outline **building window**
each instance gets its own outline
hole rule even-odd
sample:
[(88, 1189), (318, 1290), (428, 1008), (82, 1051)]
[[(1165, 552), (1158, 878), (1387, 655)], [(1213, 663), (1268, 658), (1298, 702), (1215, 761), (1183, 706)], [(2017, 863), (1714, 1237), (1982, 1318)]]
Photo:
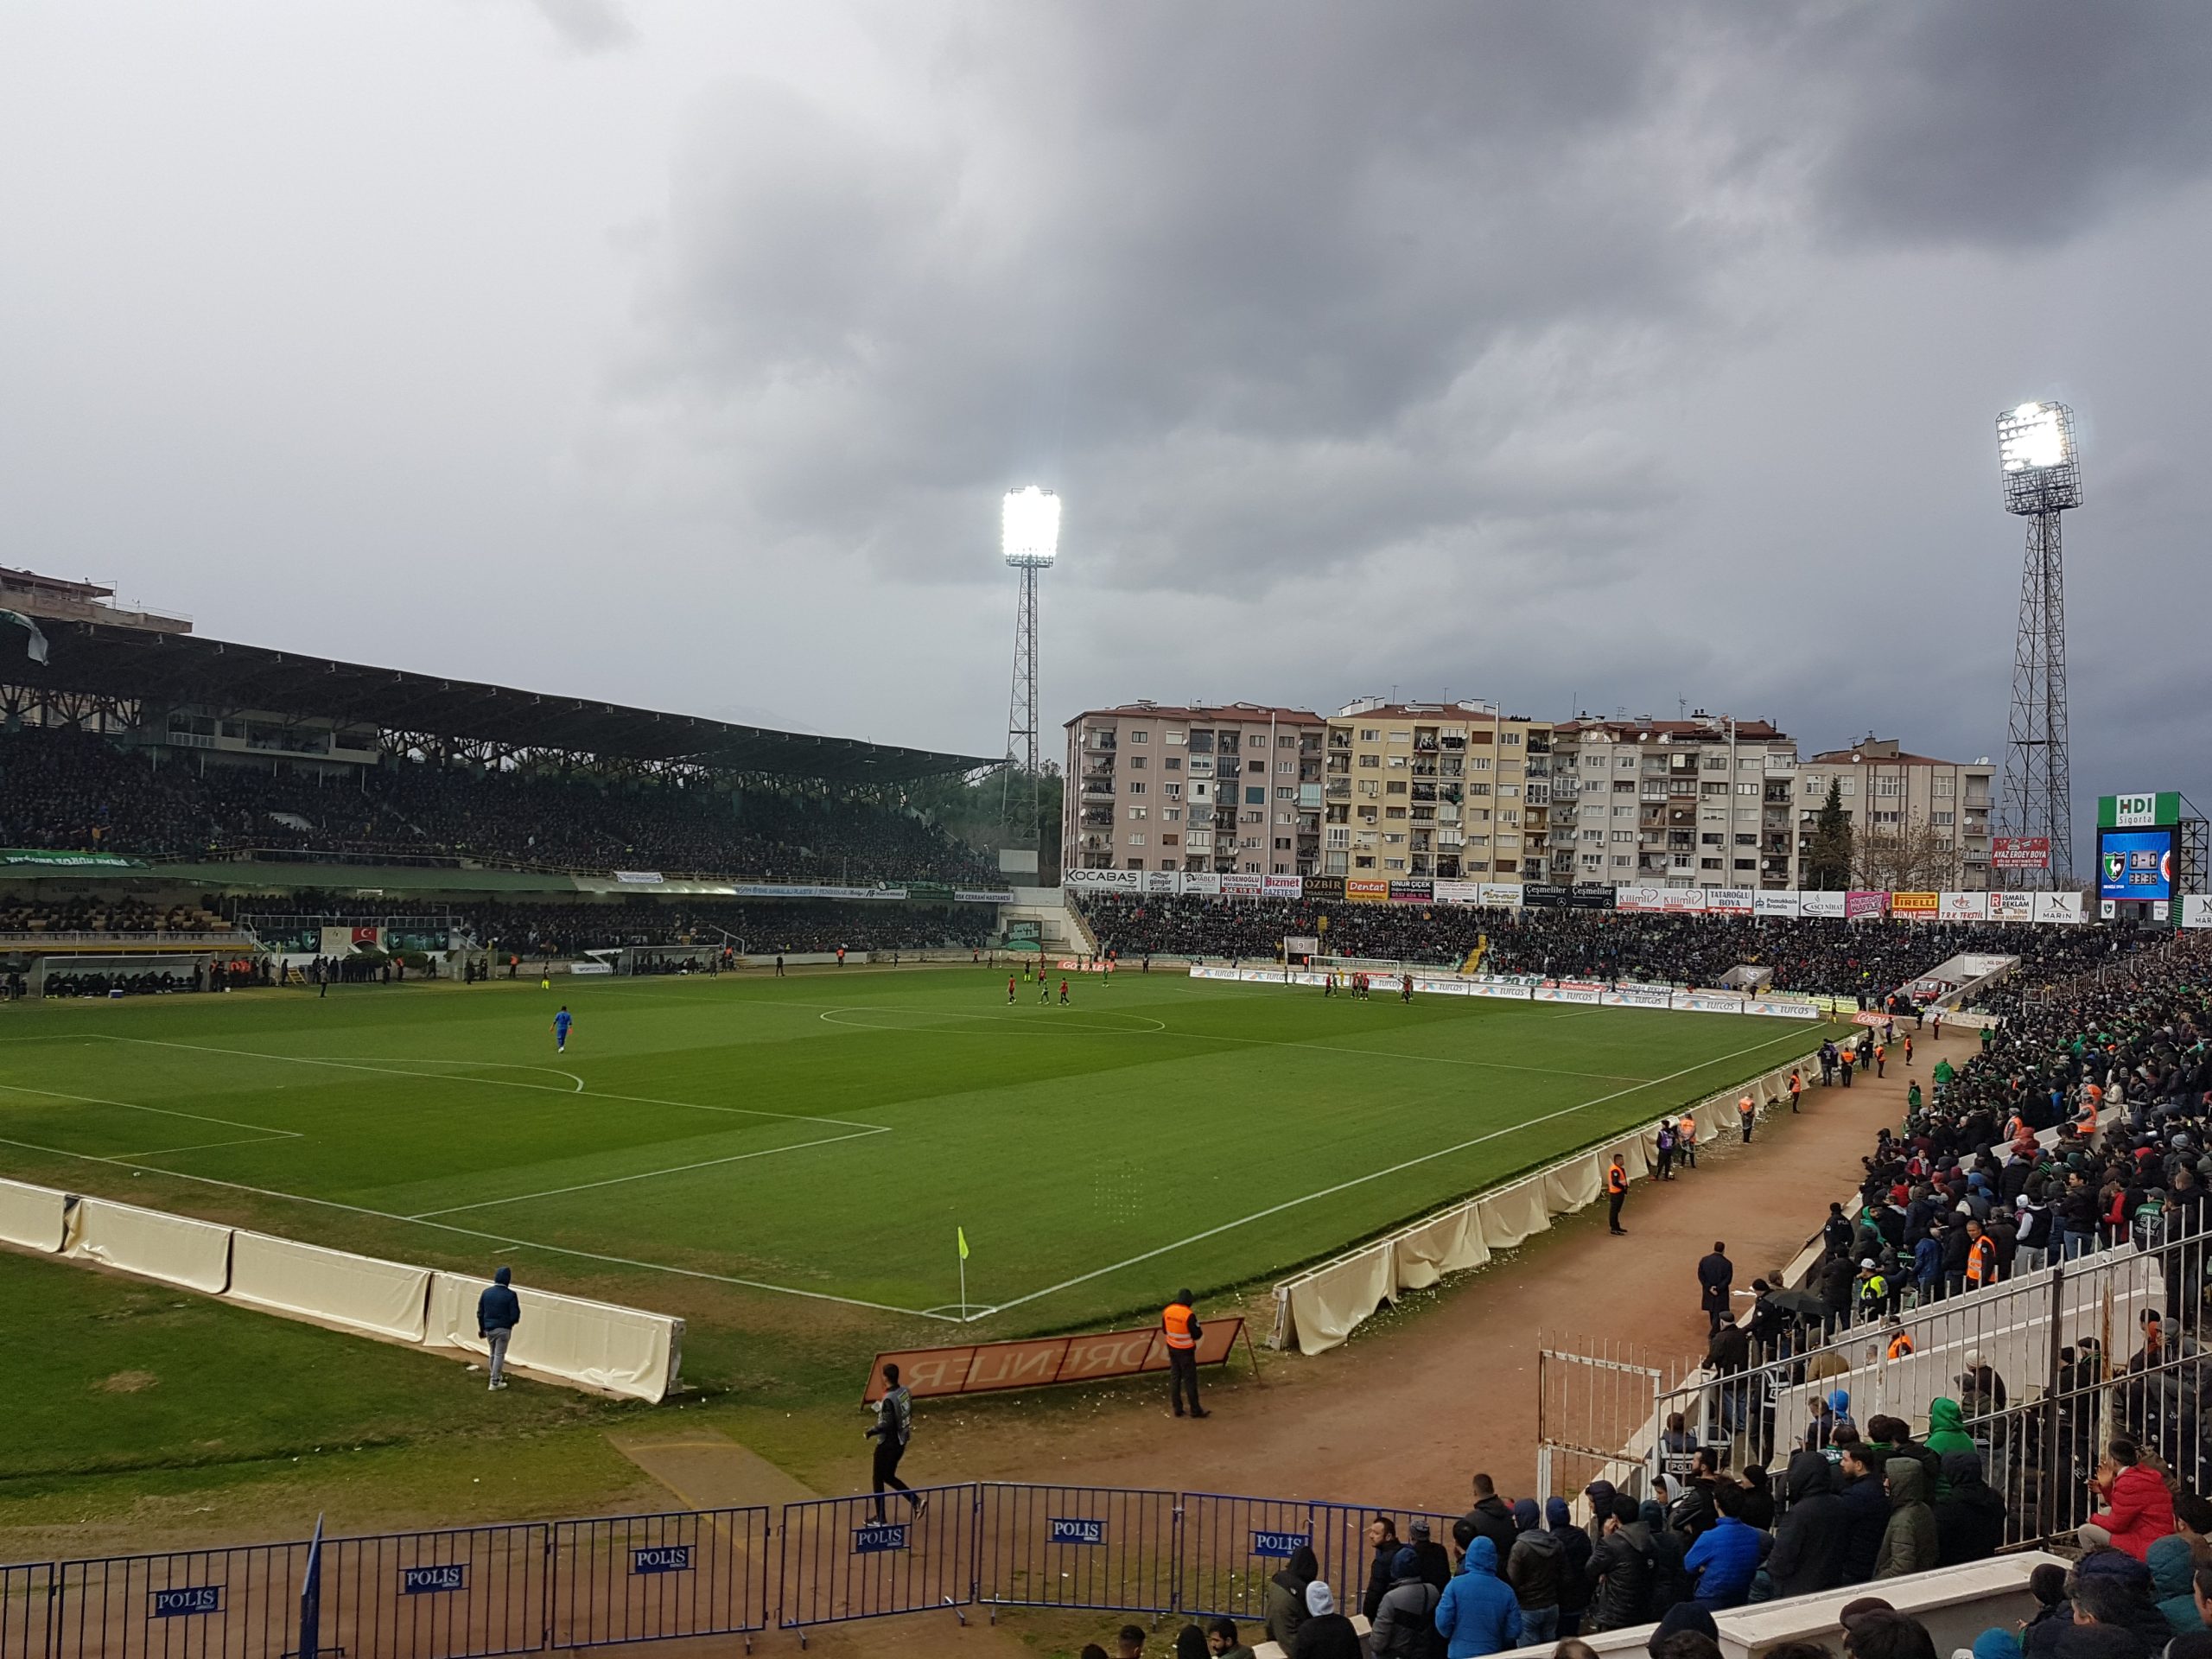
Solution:
[(1147, 757), (1138, 755), (1133, 755), (1129, 758), (1128, 764), (1131, 769), (1143, 769), (1148, 765)]
[(1147, 742), (1149, 734), (1147, 731), (1141, 729), (1133, 729), (1128, 734), (1131, 744), (1142, 744)]
[(1298, 798), (1298, 791), (1295, 785), (1287, 786), (1277, 785), (1275, 791), (1275, 799), (1280, 802), (1295, 802)]
[(1896, 797), (1903, 792), (1903, 779), (1893, 776), (1883, 776), (1875, 779), (1874, 794), (1879, 797)]
[(1162, 821), (1177, 822), (1180, 820), (1182, 811), (1178, 807), (1163, 807)]
[(1147, 807), (1141, 805), (1132, 805), (1128, 810), (1128, 816), (1131, 820), (1142, 821), (1147, 817)]
[(1164, 733), (1163, 741), (1167, 746), (1183, 746), (1187, 741), (1185, 734), (1172, 729)]
[(1371, 753), (1363, 753), (1357, 757), (1359, 766), (1363, 769), (1380, 769), (1381, 756)]
[(1133, 797), (1144, 795), (1147, 791), (1147, 785), (1141, 781), (1132, 781), (1128, 787), (1128, 793)]
[(1163, 768), (1167, 771), (1179, 771), (1182, 766), (1182, 756), (1168, 756), (1163, 758)]
[(1358, 738), (1361, 742), (1369, 743), (1378, 741), (1381, 735), (1379, 728), (1361, 728), (1358, 733)]
[(1955, 812), (1949, 810), (1931, 812), (1931, 823), (1936, 826), (1952, 826), (1955, 823)]
[(1179, 842), (1179, 835), (1175, 833), (1163, 833), (1161, 839), (1162, 847), (1176, 846)]
[(1144, 847), (1147, 843), (1147, 835), (1143, 832), (1132, 832), (1127, 836), (1127, 844), (1132, 847)]
[(1939, 773), (1932, 779), (1932, 795), (1937, 798), (1952, 798), (1955, 795), (1956, 775), (1949, 773)]

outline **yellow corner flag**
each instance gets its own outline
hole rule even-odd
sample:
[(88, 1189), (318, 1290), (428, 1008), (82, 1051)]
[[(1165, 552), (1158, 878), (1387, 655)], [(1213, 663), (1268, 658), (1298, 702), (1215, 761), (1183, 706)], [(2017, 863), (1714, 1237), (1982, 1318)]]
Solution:
[(964, 1228), (956, 1227), (958, 1255), (963, 1262), (969, 1257), (969, 1249), (964, 1235)]

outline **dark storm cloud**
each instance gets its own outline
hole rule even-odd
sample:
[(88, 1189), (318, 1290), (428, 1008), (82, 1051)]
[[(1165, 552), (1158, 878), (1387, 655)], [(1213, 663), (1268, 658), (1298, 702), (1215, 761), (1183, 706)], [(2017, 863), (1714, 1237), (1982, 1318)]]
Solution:
[(1809, 179), (1834, 235), (2016, 246), (2069, 239), (2098, 226), (2118, 203), (2202, 175), (2212, 159), (2212, 31), (2198, 0), (2133, 0), (2089, 7), (2061, 0), (2028, 0), (1996, 8), (1972, 5), (1846, 6), (1808, 28), (1780, 54), (1786, 86), (1823, 85), (1834, 130), (1808, 137), (1815, 153)]

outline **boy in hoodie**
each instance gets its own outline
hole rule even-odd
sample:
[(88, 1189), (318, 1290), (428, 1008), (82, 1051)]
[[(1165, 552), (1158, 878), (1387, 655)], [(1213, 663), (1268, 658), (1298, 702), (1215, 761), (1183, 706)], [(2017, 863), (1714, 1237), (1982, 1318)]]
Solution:
[(2193, 1592), (2195, 1566), (2188, 1541), (2177, 1533), (2158, 1540), (2149, 1547), (2146, 1563), (2150, 1571), (2157, 1605), (2177, 1637), (2207, 1630)]
[(1471, 1659), (1511, 1649), (1520, 1645), (1522, 1626), (1516, 1594), (1497, 1576), (1497, 1555), (1491, 1540), (1464, 1518), (1454, 1524), (1454, 1541), (1462, 1552), (1459, 1569), (1434, 1607), (1434, 1630), (1446, 1641), (1446, 1659)]
[(2002, 1544), (2005, 1510), (2004, 1500), (1984, 1479), (1982, 1460), (1977, 1452), (1945, 1452), (1942, 1460), (1947, 1491), (1934, 1505), (1938, 1536), (1938, 1564), (1946, 1567), (1991, 1558)]
[(1585, 1573), (1593, 1548), (1587, 1534), (1573, 1522), (1569, 1505), (1564, 1497), (1555, 1496), (1547, 1499), (1544, 1510), (1547, 1530), (1561, 1543), (1564, 1554), (1560, 1589), (1558, 1636), (1562, 1638), (1579, 1636), (1590, 1603), (1590, 1586)]
[(1566, 1553), (1559, 1540), (1539, 1526), (1539, 1510), (1534, 1499), (1524, 1498), (1516, 1501), (1512, 1511), (1518, 1533), (1505, 1563), (1505, 1580), (1514, 1591), (1521, 1618), (1521, 1643), (1531, 1646), (1552, 1643), (1557, 1639), (1561, 1586), (1567, 1569)]
[(1370, 1651), (1379, 1659), (1429, 1659), (1433, 1615), (1440, 1600), (1437, 1590), (1423, 1579), (1417, 1554), (1409, 1545), (1398, 1550), (1391, 1566), (1391, 1582), (1381, 1602), (1370, 1631)]
[(1833, 1589), (1844, 1582), (1851, 1519), (1843, 1500), (1834, 1490), (1833, 1475), (1826, 1458), (1817, 1452), (1802, 1450), (1792, 1456), (1785, 1478), (1789, 1505), (1778, 1525), (1767, 1564), (1776, 1598), (1781, 1599)]
[(1938, 1536), (1934, 1512), (1925, 1499), (1926, 1487), (1924, 1471), (1915, 1459), (1899, 1456), (1888, 1459), (1881, 1467), (1891, 1511), (1878, 1550), (1874, 1570), (1875, 1579), (1893, 1578), (1935, 1567), (1938, 1560)]
[(1956, 1452), (1970, 1452), (1977, 1450), (1971, 1436), (1964, 1430), (1962, 1409), (1957, 1401), (1940, 1395), (1930, 1402), (1929, 1414), (1929, 1427), (1926, 1443), (1928, 1448), (1941, 1457)]

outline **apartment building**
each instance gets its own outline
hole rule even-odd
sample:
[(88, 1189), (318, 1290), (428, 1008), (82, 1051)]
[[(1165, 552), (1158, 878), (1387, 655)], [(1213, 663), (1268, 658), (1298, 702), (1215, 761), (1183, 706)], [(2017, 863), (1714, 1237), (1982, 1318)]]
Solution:
[(1142, 701), (1084, 712), (1065, 723), (1067, 756), (1062, 843), (1067, 864), (1076, 868), (1288, 875), (1317, 874), (1320, 858), (1325, 721), (1315, 711), (1251, 704), (1171, 706)]
[(1767, 721), (1697, 712), (1679, 720), (1577, 718), (1554, 725), (1548, 838), (1551, 880), (1559, 885), (1657, 886), (1783, 889), (1796, 886), (1797, 842), (1791, 810), (1796, 754), (1794, 741)]
[(1978, 891), (1990, 887), (1990, 815), (1996, 768), (1987, 757), (1968, 764), (1943, 760), (1905, 751), (1896, 739), (1877, 739), (1871, 735), (1847, 748), (1816, 753), (1796, 769), (1797, 861), (1801, 870), (1811, 849), (1815, 820), (1834, 781), (1854, 835), (1853, 884), (1881, 888)]
[(1376, 878), (1469, 878), (1515, 884), (1547, 879), (1552, 760), (1550, 723), (1503, 715), (1493, 702), (1395, 703), (1367, 697), (1347, 704), (1326, 721), (1319, 874)]

